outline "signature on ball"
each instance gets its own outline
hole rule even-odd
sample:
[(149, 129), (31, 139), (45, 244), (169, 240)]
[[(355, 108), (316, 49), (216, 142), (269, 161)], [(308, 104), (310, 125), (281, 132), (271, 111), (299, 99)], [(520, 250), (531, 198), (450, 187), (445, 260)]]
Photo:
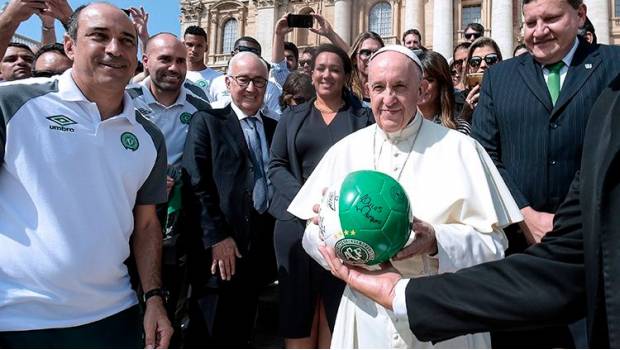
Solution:
[(357, 203), (355, 207), (356, 211), (362, 213), (369, 222), (373, 224), (378, 224), (381, 222), (372, 214), (375, 213), (379, 214), (383, 212), (383, 207), (378, 205), (373, 204), (372, 199), (368, 194), (364, 194)]

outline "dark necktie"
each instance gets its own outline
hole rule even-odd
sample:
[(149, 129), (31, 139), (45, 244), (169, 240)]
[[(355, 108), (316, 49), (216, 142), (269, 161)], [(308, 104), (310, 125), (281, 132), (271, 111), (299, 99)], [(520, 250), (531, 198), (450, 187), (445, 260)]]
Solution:
[(264, 165), (261, 143), (261, 138), (257, 128), (257, 122), (256, 117), (252, 117), (242, 118), (242, 122), (246, 123), (250, 130), (247, 136), (249, 141), (248, 148), (250, 149), (251, 157), (254, 169), (254, 181), (253, 198), (254, 208), (261, 214), (265, 212), (268, 206), (268, 188)]
[(554, 106), (559, 96), (560, 90), (560, 72), (565, 62), (561, 61), (554, 64), (549, 65), (545, 66), (549, 72), (547, 81), (547, 85), (551, 98), (553, 104)]

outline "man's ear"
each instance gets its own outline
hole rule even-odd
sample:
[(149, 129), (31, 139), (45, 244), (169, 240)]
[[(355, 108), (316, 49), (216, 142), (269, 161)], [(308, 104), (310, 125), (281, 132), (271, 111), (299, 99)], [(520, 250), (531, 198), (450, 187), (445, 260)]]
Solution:
[(579, 26), (580, 28), (584, 26), (585, 24), (586, 19), (587, 15), (587, 6), (583, 3), (578, 7), (577, 11), (579, 19)]
[(230, 93), (230, 87), (232, 78), (231, 77), (227, 75), (226, 77), (225, 75), (225, 84), (227, 88), (227, 89)]
[(75, 44), (73, 40), (69, 35), (65, 34), (63, 39), (64, 49), (67, 56), (73, 61), (74, 61), (74, 57), (75, 55), (74, 50)]

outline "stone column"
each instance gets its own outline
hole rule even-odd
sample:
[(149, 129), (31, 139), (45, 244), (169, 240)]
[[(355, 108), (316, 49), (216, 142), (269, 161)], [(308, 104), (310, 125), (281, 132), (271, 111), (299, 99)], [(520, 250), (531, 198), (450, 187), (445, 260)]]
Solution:
[(351, 17), (353, 16), (352, 11), (352, 0), (334, 0), (334, 29), (337, 34), (347, 43), (351, 44)]
[(256, 3), (257, 10), (256, 33), (256, 38), (261, 45), (262, 51), (262, 57), (269, 62), (271, 61), (272, 51), (272, 46), (275, 22), (276, 22), (276, 17), (278, 2), (277, 0), (258, 0)]
[(504, 59), (512, 57), (513, 48), (513, 13), (512, 0), (493, 0), (491, 10), (491, 36), (497, 43)]
[(610, 34), (610, 18), (611, 20), (609, 4), (607, 0), (584, 0), (585, 5), (586, 3), (588, 17), (592, 23), (595, 29), (595, 33), (597, 37), (597, 42), (603, 44), (609, 44)]
[(441, 54), (445, 57), (448, 58), (452, 57), (453, 45), (453, 0), (434, 0), (433, 13), (433, 50)]
[(424, 0), (406, 0), (405, 5), (405, 26), (404, 31), (411, 29), (418, 29), (423, 35), (422, 39), (424, 39)]

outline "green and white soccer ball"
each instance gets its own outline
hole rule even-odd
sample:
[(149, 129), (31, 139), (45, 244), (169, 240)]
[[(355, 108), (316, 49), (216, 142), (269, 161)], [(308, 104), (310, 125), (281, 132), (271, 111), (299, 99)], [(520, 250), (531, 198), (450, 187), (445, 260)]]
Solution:
[(321, 237), (328, 245), (334, 247), (337, 255), (345, 262), (356, 265), (375, 265), (387, 261), (403, 248), (410, 235), (410, 204), (406, 193), (400, 184), (390, 176), (380, 172), (369, 170), (363, 170), (349, 173), (342, 182), (335, 184), (328, 188), (323, 198), (319, 214), (319, 226)]

